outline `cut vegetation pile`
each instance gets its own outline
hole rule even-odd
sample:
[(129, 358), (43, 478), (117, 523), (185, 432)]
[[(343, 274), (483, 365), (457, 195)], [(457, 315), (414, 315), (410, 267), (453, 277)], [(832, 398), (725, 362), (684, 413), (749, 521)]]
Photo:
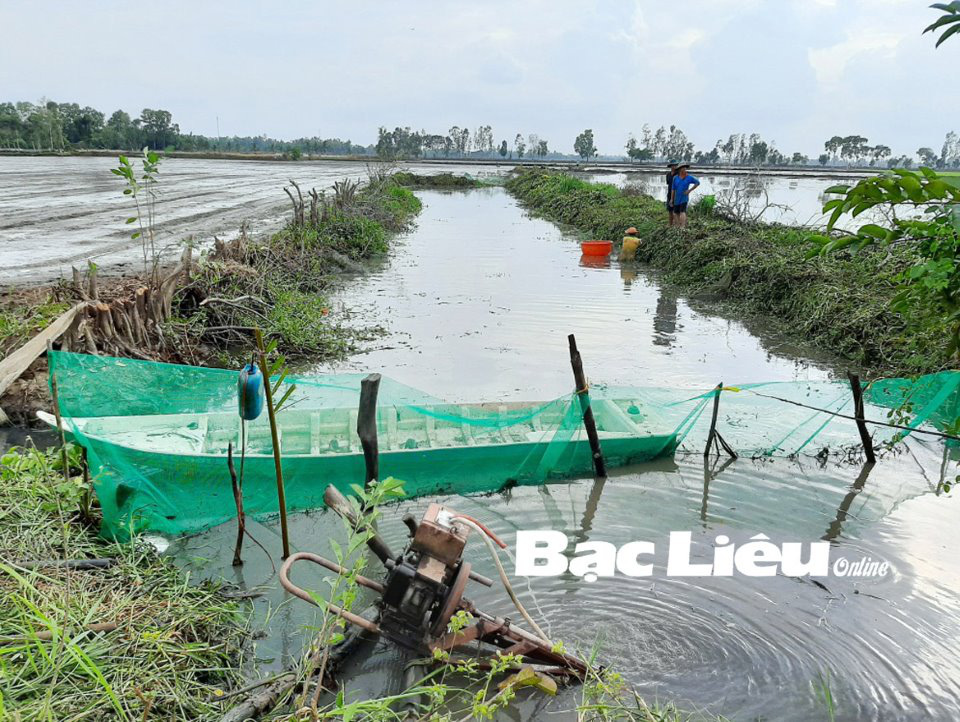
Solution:
[(444, 173), (426, 175), (421, 175), (408, 172), (398, 172), (392, 175), (395, 182), (405, 187), (417, 189), (452, 190), (466, 190), (485, 186), (489, 184), (467, 176)]
[[(86, 503), (79, 468), (70, 482), (64, 480), (59, 453), (14, 448), (0, 459), (0, 650), (0, 720), (92, 720), (189, 719), (216, 717), (222, 706), (216, 701), (225, 690), (239, 685), (246, 620), (237, 604), (224, 598), (210, 585), (197, 586), (144, 543), (118, 545), (105, 543), (78, 511)], [(116, 559), (108, 568), (79, 569), (53, 565), (59, 560)], [(29, 562), (44, 562), (31, 569)]]
[(945, 326), (939, 319), (905, 319), (888, 307), (894, 294), (894, 279), (910, 261), (908, 248), (869, 249), (857, 255), (845, 254), (807, 260), (806, 230), (776, 225), (748, 224), (726, 219), (701, 209), (692, 209), (687, 229), (670, 228), (664, 204), (648, 196), (625, 193), (612, 184), (591, 183), (560, 173), (532, 169), (519, 171), (505, 184), (509, 191), (531, 209), (549, 219), (573, 226), (593, 238), (620, 239), (627, 227), (635, 225), (643, 242), (636, 258), (664, 271), (665, 280), (692, 294), (730, 302), (742, 313), (760, 317), (797, 340), (841, 356), (876, 374), (905, 375), (937, 371), (950, 366)]

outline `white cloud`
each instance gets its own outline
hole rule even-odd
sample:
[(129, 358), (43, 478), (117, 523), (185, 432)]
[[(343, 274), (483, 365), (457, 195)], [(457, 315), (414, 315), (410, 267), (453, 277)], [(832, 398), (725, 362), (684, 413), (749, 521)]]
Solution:
[(849, 33), (846, 40), (828, 47), (808, 50), (808, 60), (815, 72), (818, 81), (825, 86), (835, 86), (842, 81), (848, 65), (861, 56), (869, 54), (872, 61), (878, 58), (889, 59), (894, 57), (903, 37), (902, 33), (874, 29)]
[[(960, 95), (943, 91), (960, 56), (960, 40), (934, 51), (932, 37), (920, 33), (935, 17), (923, 2), (883, 0), (688, 0), (678, 12), (676, 4), (570, 0), (487, 0), (465, 4), (434, 0), (403, 4), (356, 0), (350, 3), (291, 2), (270, 5), (254, 0), (174, 0), (146, 5), (113, 0), (84, 4), (82, 11), (66, 0), (0, 2), (0, 101), (47, 98), (139, 113), (142, 107), (165, 107), (185, 130), (214, 134), (218, 115), (223, 132), (291, 138), (320, 133), (365, 142), (375, 141), (377, 125), (408, 125), (437, 132), (455, 125), (491, 124), (498, 139), (536, 132), (554, 147), (570, 150), (576, 133), (592, 126), (601, 151), (616, 152), (644, 123), (680, 126), (702, 148), (733, 132), (756, 132), (779, 141), (781, 148), (815, 154), (832, 132), (859, 133), (903, 151), (940, 143), (960, 115)], [(154, 51), (130, 60), (131, 45), (121, 39), (129, 27), (157, 27)], [(937, 113), (903, 114), (890, 103), (895, 90), (897, 107), (919, 107), (937, 97)]]

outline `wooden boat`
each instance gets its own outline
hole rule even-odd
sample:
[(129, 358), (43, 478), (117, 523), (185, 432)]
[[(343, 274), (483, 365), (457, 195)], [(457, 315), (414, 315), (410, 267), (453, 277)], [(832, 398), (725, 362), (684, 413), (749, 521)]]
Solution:
[[(241, 419), (234, 412), (75, 418), (64, 421), (65, 432), (88, 450), (106, 523), (116, 534), (131, 527), (174, 534), (200, 530), (234, 517), (235, 507), (226, 459), (228, 444), (232, 444), (237, 468), (244, 448), (244, 506), (250, 514), (277, 512), (275, 476), (270, 429), (265, 414), (241, 430)], [(547, 404), (521, 403), (415, 406), (382, 406), (377, 410), (381, 476), (403, 479), (408, 496), (446, 492), (460, 493), (495, 490), (508, 483), (538, 483), (551, 478), (567, 478), (593, 474), (591, 456), (576, 401), (566, 398)], [(365, 477), (363, 455), (356, 432), (357, 408), (301, 409), (291, 408), (277, 415), (288, 509), (323, 507), (322, 493), (329, 482), (346, 492)], [(639, 400), (593, 400), (592, 405), (608, 469), (674, 454), (677, 444), (676, 434)], [(39, 418), (55, 427), (54, 416), (38, 411)]]

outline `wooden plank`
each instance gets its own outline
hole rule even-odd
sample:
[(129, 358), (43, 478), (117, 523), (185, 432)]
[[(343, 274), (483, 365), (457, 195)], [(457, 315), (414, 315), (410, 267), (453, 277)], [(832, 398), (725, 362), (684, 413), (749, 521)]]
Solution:
[[(320, 455), (320, 442), (321, 438), (319, 413), (314, 412), (309, 415), (310, 423), (311, 447), (313, 455)], [(352, 428), (347, 428), (346, 436), (348, 451), (352, 451), (351, 436)], [(355, 419), (351, 418), (351, 423), (355, 423)]]
[(44, 329), (11, 354), (0, 362), (0, 397), (9, 386), (46, 350), (48, 341), (53, 342), (70, 327), (77, 313), (85, 304), (77, 304), (56, 319)]

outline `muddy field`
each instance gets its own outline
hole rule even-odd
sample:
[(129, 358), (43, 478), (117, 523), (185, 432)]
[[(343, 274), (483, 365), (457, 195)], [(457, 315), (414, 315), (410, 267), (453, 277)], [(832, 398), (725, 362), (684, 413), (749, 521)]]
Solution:
[[(130, 239), (131, 227), (123, 221), (132, 214), (132, 202), (122, 194), (123, 182), (109, 171), (118, 164), (108, 157), (2, 157), (0, 167), (0, 284), (48, 281), (70, 273), (71, 264), (84, 264), (90, 258), (100, 265), (134, 272), (142, 267), (141, 242)], [(338, 179), (367, 177), (366, 163), (167, 159), (161, 163), (158, 189), (157, 222), (160, 243), (172, 255), (178, 255), (184, 239), (192, 237), (202, 243), (209, 243), (215, 234), (225, 238), (235, 234), (245, 220), (254, 234), (278, 229), (291, 205), (282, 188), (293, 179), (304, 189), (328, 189)], [(494, 174), (502, 170), (497, 167), (457, 166), (457, 173)], [(416, 172), (426, 172), (430, 167), (411, 167)]]

